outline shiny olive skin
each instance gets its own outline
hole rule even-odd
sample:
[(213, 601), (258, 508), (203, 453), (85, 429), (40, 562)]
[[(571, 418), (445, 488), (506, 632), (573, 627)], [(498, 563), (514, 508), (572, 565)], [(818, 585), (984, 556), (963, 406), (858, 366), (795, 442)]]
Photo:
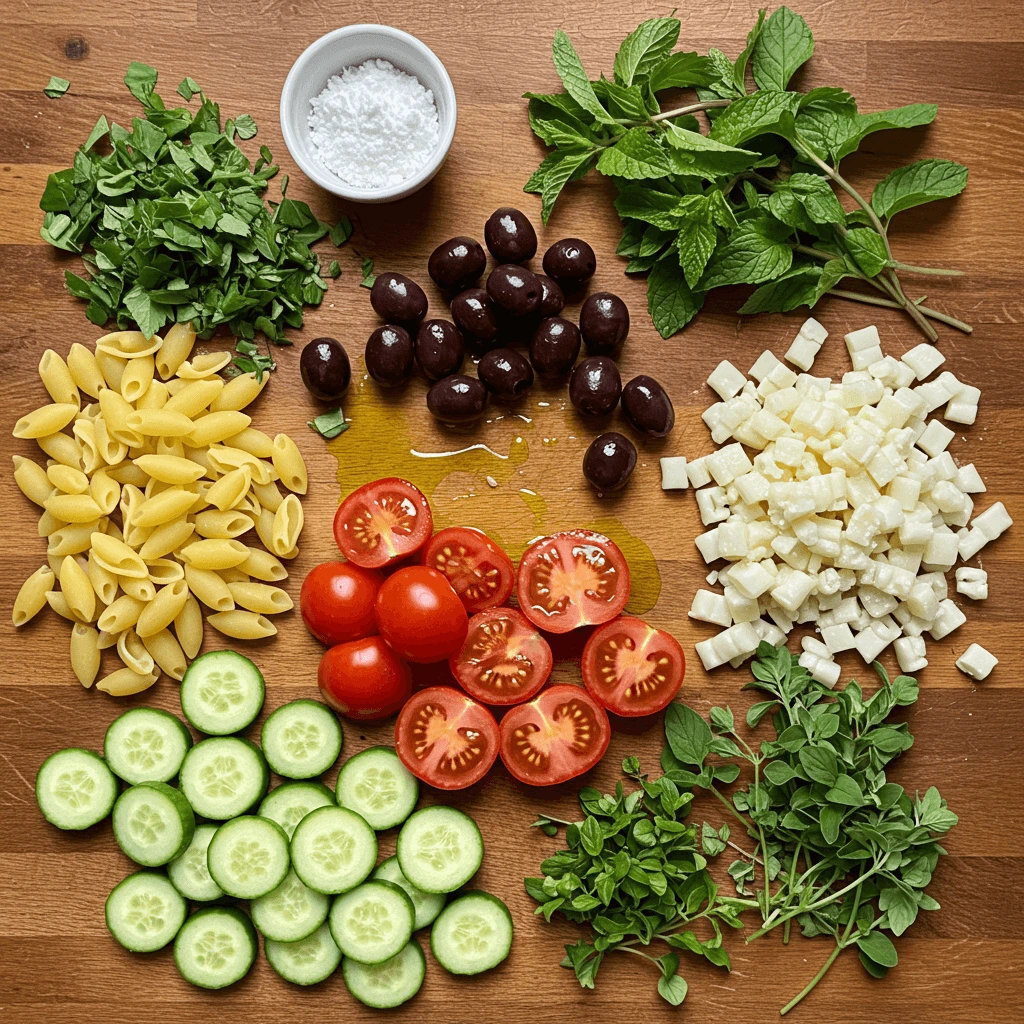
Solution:
[(640, 375), (629, 381), (623, 388), (621, 399), (622, 409), (627, 419), (635, 429), (651, 437), (665, 437), (674, 426), (674, 409), (671, 401), (664, 389), (657, 381), (647, 375)]
[(517, 209), (509, 207), (503, 207), (494, 211), (485, 224), (485, 241), (488, 249), (499, 263), (521, 263), (532, 258), (537, 250), (537, 235), (527, 216)]
[(580, 351), (582, 340), (578, 327), (566, 319), (559, 317), (551, 317), (542, 321), (536, 329), (530, 343), (530, 361), (539, 375), (546, 378), (556, 378), (565, 375), (572, 367)]
[(573, 406), (587, 416), (602, 416), (612, 412), (618, 403), (622, 392), (621, 379), (618, 368), (614, 361), (606, 356), (592, 356), (582, 361), (574, 368), (569, 381), (569, 395)]
[(420, 286), (404, 275), (393, 273), (383, 273), (377, 276), (370, 295), (371, 305), (381, 318), (389, 323), (408, 324), (417, 322), (425, 316), (428, 306), (427, 296)]
[(476, 240), (466, 236), (456, 236), (439, 245), (430, 255), (428, 263), (428, 273), (432, 280), (441, 288), (447, 290), (463, 289), (477, 281), (486, 266), (486, 255), (482, 247)]
[(596, 257), (594, 251), (589, 244), (579, 238), (564, 238), (554, 243), (546, 252), (543, 259), (543, 267), (545, 274), (555, 279), (567, 294), (577, 290), (594, 275), (596, 267)]
[(349, 385), (351, 377), (350, 361), (346, 351), (336, 339), (322, 336), (311, 341), (303, 348), (300, 358), (300, 372), (304, 385), (313, 397), (324, 402), (338, 401)]
[(637, 459), (637, 451), (631, 441), (617, 432), (607, 432), (598, 436), (587, 449), (583, 461), (583, 473), (590, 484), (599, 492), (614, 491), (625, 485), (634, 470)]
[(617, 351), (628, 334), (630, 323), (629, 311), (622, 299), (610, 292), (598, 292), (587, 297), (581, 308), (579, 319), (579, 325), (587, 351), (593, 355), (611, 355)]
[(464, 358), (464, 346), (462, 334), (456, 326), (449, 321), (441, 319), (431, 319), (423, 322), (420, 326), (415, 339), (415, 351), (416, 359), (424, 373), (433, 382), (455, 373), (461, 369)]
[(534, 371), (528, 360), (517, 351), (507, 348), (492, 349), (481, 358), (477, 368), (479, 378), (496, 399), (507, 402), (516, 401), (526, 393), (534, 383)]
[(555, 280), (545, 275), (536, 275), (542, 289), (541, 298), (536, 315), (542, 318), (546, 318), (559, 315), (565, 307), (565, 296), (563, 290)]
[(481, 288), (470, 288), (461, 292), (452, 299), (450, 307), (453, 319), (468, 340), (485, 345), (498, 335), (499, 324), (497, 313), (486, 291)]
[(367, 371), (376, 382), (385, 387), (394, 387), (403, 384), (411, 377), (414, 367), (414, 346), (411, 336), (403, 327), (393, 324), (386, 324), (373, 331), (367, 341), (364, 357)]
[(542, 292), (541, 283), (533, 273), (516, 264), (503, 264), (494, 268), (487, 278), (486, 289), (491, 300), (501, 309), (515, 316), (528, 316), (536, 311), (540, 303)]
[(433, 385), (427, 395), (428, 410), (438, 419), (447, 423), (459, 423), (470, 422), (478, 418), (483, 412), (487, 402), (487, 389), (479, 379), (461, 374), (456, 374), (447, 377)]

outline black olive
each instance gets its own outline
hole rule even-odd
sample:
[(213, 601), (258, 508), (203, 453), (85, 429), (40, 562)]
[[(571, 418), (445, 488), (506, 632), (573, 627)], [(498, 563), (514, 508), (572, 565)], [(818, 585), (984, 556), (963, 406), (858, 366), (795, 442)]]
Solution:
[(530, 343), (530, 360), (538, 374), (543, 377), (552, 378), (564, 375), (571, 369), (579, 353), (581, 345), (581, 336), (578, 327), (566, 319), (559, 317), (551, 317), (542, 321), (536, 329)]
[(528, 218), (519, 209), (504, 207), (496, 210), (485, 223), (485, 241), (488, 249), (499, 263), (521, 263), (532, 258), (537, 250), (537, 237), (534, 229)]
[(572, 404), (582, 413), (592, 416), (602, 416), (612, 412), (618, 403), (622, 390), (620, 374), (614, 361), (606, 356), (594, 356), (584, 360), (575, 367), (569, 380), (569, 393)]
[(481, 276), (486, 264), (486, 256), (482, 247), (477, 241), (467, 236), (456, 236), (439, 245), (432, 253), (428, 262), (428, 273), (437, 285), (444, 289), (462, 289), (474, 283)]
[(650, 376), (640, 375), (629, 381), (623, 388), (621, 399), (622, 409), (627, 419), (638, 431), (652, 437), (663, 437), (670, 432), (674, 424), (674, 411), (672, 402), (662, 386)]
[(534, 372), (529, 362), (523, 355), (509, 348), (492, 349), (482, 357), (477, 368), (479, 378), (495, 397), (503, 401), (515, 401), (524, 395), (534, 383)]
[(393, 273), (383, 273), (377, 276), (370, 295), (371, 305), (381, 318), (390, 323), (408, 324), (417, 322), (425, 316), (428, 306), (426, 295), (420, 286), (404, 275)]
[(439, 319), (433, 319), (422, 322), (415, 340), (415, 350), (416, 358), (425, 375), (433, 382), (460, 371), (464, 356), (464, 347), (462, 335), (458, 328), (450, 321)]
[(531, 272), (515, 264), (502, 264), (493, 269), (487, 279), (487, 292), (491, 299), (498, 307), (515, 316), (526, 316), (536, 311), (540, 303), (542, 291), (542, 287), (536, 276)]
[(546, 252), (543, 259), (543, 267), (545, 274), (555, 279), (566, 293), (575, 291), (594, 274), (596, 267), (596, 256), (590, 245), (581, 239), (573, 238), (565, 238), (554, 243)]
[(637, 451), (631, 441), (617, 432), (607, 432), (598, 436), (587, 449), (583, 461), (583, 473), (590, 484), (600, 492), (617, 490), (626, 484), (634, 469), (637, 459)]
[(338, 401), (350, 383), (351, 373), (349, 358), (344, 348), (335, 338), (321, 337), (311, 341), (303, 348), (300, 359), (300, 371), (303, 382), (308, 391), (317, 399), (324, 402)]
[(468, 339), (479, 344), (490, 342), (497, 336), (499, 325), (496, 311), (486, 291), (481, 288), (470, 288), (461, 292), (452, 299), (451, 310), (454, 321)]
[(460, 423), (475, 420), (482, 414), (487, 402), (487, 389), (479, 379), (461, 374), (456, 374), (447, 377), (433, 385), (427, 395), (428, 410), (439, 420), (450, 423)]
[(600, 292), (589, 296), (582, 305), (579, 318), (579, 325), (588, 353), (596, 355), (611, 355), (617, 351), (628, 334), (630, 323), (629, 311), (622, 299), (612, 293)]
[(364, 357), (367, 370), (371, 377), (379, 384), (386, 387), (393, 387), (403, 384), (411, 377), (414, 366), (414, 345), (409, 333), (402, 327), (387, 323), (373, 331), (367, 342)]
[(537, 313), (541, 318), (545, 318), (559, 315), (565, 307), (565, 297), (562, 289), (554, 279), (545, 275), (537, 275), (537, 279), (541, 284), (542, 291), (541, 298)]

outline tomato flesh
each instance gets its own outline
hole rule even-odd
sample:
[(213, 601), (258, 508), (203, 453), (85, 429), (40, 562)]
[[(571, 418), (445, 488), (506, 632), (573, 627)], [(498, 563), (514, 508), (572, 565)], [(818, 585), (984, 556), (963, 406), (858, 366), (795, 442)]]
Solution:
[(508, 555), (482, 532), (472, 528), (455, 527), (442, 530), (429, 541), (423, 556), (424, 564), (444, 574), (470, 614), (506, 603), (512, 591), (514, 582), (514, 569)]
[(334, 518), (334, 534), (339, 547), (347, 559), (364, 568), (380, 568), (419, 550), (429, 538), (432, 530), (432, 518), (428, 501), (414, 485), (398, 478), (386, 478), (367, 484), (350, 494), (340, 506)]
[(582, 674), (587, 689), (598, 702), (609, 711), (620, 716), (635, 717), (653, 714), (667, 706), (678, 693), (685, 674), (685, 657), (681, 646), (669, 633), (655, 628), (635, 617), (623, 616), (598, 628), (589, 639), (582, 656)]
[(398, 711), (408, 699), (412, 691), (412, 677), (408, 665), (402, 661), (380, 636), (371, 637), (332, 646), (322, 657), (318, 670), (318, 684), (326, 702), (343, 716), (358, 720), (374, 720), (387, 717)]
[(466, 636), (468, 617), (464, 607), (442, 573), (428, 567), (418, 565), (401, 568), (387, 578), (377, 594), (375, 612), (379, 630), (400, 656), (416, 663), (430, 663), (447, 659), (460, 649)]
[(376, 596), (384, 580), (381, 572), (362, 568), (350, 562), (332, 561), (316, 566), (307, 575), (301, 587), (300, 606), (302, 616), (311, 633), (324, 644), (333, 645), (370, 636), (377, 631), (374, 609)]

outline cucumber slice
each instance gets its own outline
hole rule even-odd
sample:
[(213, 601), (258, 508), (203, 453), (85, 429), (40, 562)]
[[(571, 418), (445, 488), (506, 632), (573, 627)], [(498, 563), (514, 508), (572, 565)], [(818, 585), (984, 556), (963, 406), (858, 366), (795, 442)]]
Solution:
[(342, 967), (343, 977), (350, 994), (365, 1005), (375, 1008), (392, 1008), (401, 1005), (416, 995), (422, 985), (425, 976), (426, 964), (424, 954), (416, 941), (412, 940), (396, 956), (380, 964), (370, 965), (346, 958)]
[(446, 898), (443, 894), (426, 893), (411, 884), (402, 872), (396, 856), (392, 856), (381, 863), (374, 871), (373, 878), (388, 881), (398, 885), (405, 891), (412, 901), (415, 914), (414, 931), (427, 926), (436, 918), (444, 906)]
[(201, 824), (196, 827), (191, 843), (185, 851), (167, 865), (168, 877), (179, 893), (188, 899), (201, 902), (206, 902), (218, 899), (224, 895), (223, 891), (210, 876), (207, 861), (207, 852), (210, 843), (219, 826), (208, 824)]
[(172, 941), (187, 917), (187, 902), (163, 874), (150, 871), (139, 871), (126, 877), (110, 892), (105, 905), (106, 924), (113, 937), (128, 950), (135, 952), (151, 952), (162, 948)]
[(243, 814), (255, 805), (265, 794), (269, 783), (269, 771), (261, 750), (248, 740), (238, 737), (213, 737), (200, 742), (190, 749), (181, 768), (179, 779), (180, 788), (198, 815), (215, 820), (226, 820)]
[(361, 883), (370, 873), (377, 858), (377, 842), (374, 832), (361, 816), (345, 808), (323, 806), (304, 817), (294, 831), (291, 843), (291, 854), (295, 872), (306, 885), (319, 892), (330, 894), (343, 893)]
[(318, 776), (333, 766), (341, 752), (343, 741), (342, 729), (333, 711), (319, 701), (304, 699), (290, 702), (276, 709), (265, 721), (261, 735), (261, 745), (270, 767), (281, 776), (294, 779), (306, 779)]
[(281, 943), (293, 943), (305, 938), (317, 930), (326, 920), (330, 904), (329, 897), (308, 888), (291, 869), (279, 886), (269, 893), (252, 901), (250, 909), (253, 922), (265, 939)]
[(137, 863), (150, 867), (166, 864), (184, 852), (191, 842), (195, 831), (195, 820), (192, 808), (183, 794), (161, 781), (133, 786), (123, 792), (114, 805), (112, 820), (114, 837), (124, 853)]
[(118, 793), (118, 783), (106, 763), (94, 752), (79, 748), (68, 748), (56, 752), (43, 762), (36, 776), (36, 796), (38, 805), (45, 819), (62, 830), (83, 830), (103, 820), (111, 811)]
[(186, 754), (193, 744), (192, 736), (185, 725), (175, 716), (161, 709), (137, 707), (127, 711), (114, 720), (107, 729), (104, 741), (104, 759), (115, 774), (131, 785), (147, 782), (169, 782), (178, 772)]
[(456, 899), (443, 910), (432, 927), (430, 940), (432, 951), (439, 964), (452, 974), (463, 975), (477, 974), (495, 967), (506, 958), (510, 950), (513, 936), (513, 921), (507, 906), (498, 898), (488, 893), (472, 891)]
[(190, 723), (199, 731), (210, 735), (223, 736), (239, 732), (252, 723), (259, 714), (265, 698), (265, 684), (262, 674), (253, 662), (234, 651), (211, 651), (195, 659), (187, 669), (181, 683), (180, 696), (182, 711)]
[(334, 796), (328, 788), (321, 783), (298, 781), (283, 784), (270, 791), (259, 806), (258, 814), (276, 822), (283, 829), (290, 840), (299, 822), (311, 811), (324, 806), (335, 806)]
[(294, 942), (283, 942), (267, 939), (264, 946), (267, 959), (273, 969), (286, 980), (294, 984), (305, 986), (317, 984), (331, 975), (341, 961), (341, 953), (331, 935), (328, 925), (324, 923), (308, 937)]
[(236, 908), (220, 907), (208, 907), (198, 911), (187, 920), (178, 932), (174, 945), (174, 958), (179, 971), (185, 979), (195, 986), (207, 989), (221, 989), (241, 979), (247, 974), (256, 958), (258, 947), (255, 929), (247, 916)]
[(211, 878), (227, 894), (236, 898), (253, 900), (271, 893), (283, 882), (288, 873), (290, 862), (288, 841), (282, 829), (270, 820), (256, 816), (239, 816), (227, 822), (219, 828), (210, 843), (207, 853), (207, 860)]
[(415, 915), (412, 901), (402, 888), (390, 882), (379, 880), (367, 882), (336, 898), (332, 904), (328, 921), (334, 941), (345, 957), (369, 964), (381, 963), (397, 955), (411, 939)]
[(369, 748), (350, 758), (341, 769), (336, 784), (337, 804), (360, 813), (374, 829), (379, 831), (400, 825), (414, 809), (419, 793), (418, 781), (401, 762), (392, 747), (379, 746)]
[(454, 808), (439, 805), (421, 809), (410, 816), (399, 833), (397, 844), (397, 858), (402, 871), (408, 880), (419, 889), (429, 893), (448, 893), (460, 888), (476, 873), (482, 863), (484, 848), (481, 833), (475, 821), (464, 813)]

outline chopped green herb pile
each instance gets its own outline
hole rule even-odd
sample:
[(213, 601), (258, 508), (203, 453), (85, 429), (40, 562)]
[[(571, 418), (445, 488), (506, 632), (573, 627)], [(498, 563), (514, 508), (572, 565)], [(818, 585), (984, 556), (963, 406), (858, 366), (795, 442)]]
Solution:
[[(705, 57), (694, 52), (673, 52), (681, 27), (677, 18), (647, 20), (623, 41), (615, 58), (613, 79), (590, 80), (566, 33), (556, 33), (552, 58), (566, 91), (553, 95), (528, 93), (530, 126), (553, 149), (523, 188), (541, 195), (545, 223), (564, 185), (594, 168), (614, 180), (619, 194), (614, 203), (625, 228), (617, 251), (629, 260), (626, 273), (648, 273), (648, 306), (655, 325), (664, 338), (680, 330), (699, 312), (710, 289), (730, 285), (758, 285), (739, 313), (787, 311), (802, 305), (813, 307), (825, 294), (905, 310), (930, 340), (938, 340), (932, 319), (970, 333), (970, 326), (907, 297), (899, 274), (950, 276), (959, 272), (912, 266), (895, 259), (887, 232), (892, 216), (912, 207), (959, 194), (967, 183), (967, 168), (950, 160), (926, 159), (894, 170), (876, 185), (869, 201), (839, 173), (839, 163), (875, 131), (926, 125), (936, 117), (937, 106), (919, 103), (862, 115), (853, 97), (841, 87), (822, 87), (803, 93), (787, 89), (793, 74), (813, 55), (811, 31), (801, 17), (783, 6), (766, 19), (763, 11), (735, 62), (713, 47)], [(697, 98), (663, 111), (657, 94), (669, 88), (695, 88)], [(853, 210), (841, 206), (833, 185), (854, 201)], [(701, 132), (697, 112), (705, 112), (711, 126), (708, 135)], [(838, 287), (846, 279), (859, 283), (859, 291)], [(748, 93), (748, 64), (755, 88)]]
[(350, 425), (345, 419), (342, 409), (338, 408), (321, 414), (310, 421), (307, 421), (307, 425), (326, 439), (333, 439), (348, 429)]
[(70, 81), (56, 76), (51, 76), (43, 91), (46, 96), (51, 99), (59, 98), (65, 94), (70, 87)]

